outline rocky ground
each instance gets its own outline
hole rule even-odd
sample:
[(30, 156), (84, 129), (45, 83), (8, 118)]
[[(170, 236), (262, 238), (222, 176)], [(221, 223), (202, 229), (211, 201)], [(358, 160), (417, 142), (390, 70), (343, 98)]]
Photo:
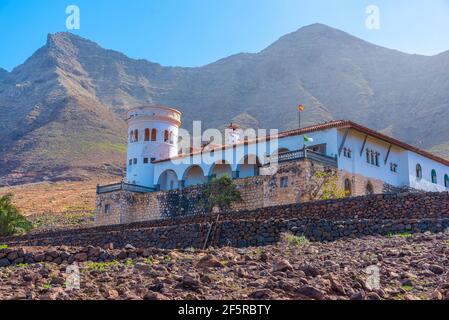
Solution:
[[(276, 246), (243, 249), (229, 248), (212, 249), (201, 251), (192, 249), (181, 251), (135, 248), (129, 244), (126, 249), (100, 248), (89, 247), (85, 248), (6, 248), (0, 250), (0, 265), (11, 265), (0, 268), (0, 299), (145, 299), (149, 300), (178, 299), (384, 299), (449, 299), (449, 234), (402, 235), (337, 241), (333, 243), (309, 243), (303, 239), (291, 238)], [(66, 290), (67, 284), (73, 283), (73, 276), (69, 276), (68, 265), (74, 261), (80, 266), (80, 289)], [(32, 260), (45, 262), (27, 264)], [(378, 270), (380, 278), (375, 278)]]

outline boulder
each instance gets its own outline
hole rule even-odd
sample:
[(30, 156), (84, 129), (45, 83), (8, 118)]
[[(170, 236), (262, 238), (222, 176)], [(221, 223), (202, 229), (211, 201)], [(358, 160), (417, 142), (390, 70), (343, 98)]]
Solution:
[(275, 272), (279, 272), (292, 271), (293, 269), (292, 265), (286, 260), (284, 259), (282, 260), (274, 261), (272, 271)]
[(222, 263), (215, 258), (215, 257), (211, 255), (207, 255), (200, 259), (196, 266), (199, 268), (222, 268), (224, 267), (223, 263)]

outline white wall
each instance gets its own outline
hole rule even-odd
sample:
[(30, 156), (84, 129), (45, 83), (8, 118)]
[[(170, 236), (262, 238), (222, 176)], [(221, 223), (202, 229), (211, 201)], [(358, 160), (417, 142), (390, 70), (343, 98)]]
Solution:
[[(393, 186), (400, 187), (409, 186), (417, 189), (429, 191), (444, 191), (444, 175), (449, 173), (449, 167), (393, 145), (386, 163), (385, 160), (390, 144), (376, 138), (369, 136), (362, 154), (360, 154), (365, 135), (351, 129), (344, 146), (352, 150), (352, 159), (347, 159), (342, 152), (338, 160), (339, 169), (355, 174), (383, 181)], [(263, 166), (269, 158), (265, 156), (274, 153), (279, 149), (284, 148), (294, 151), (304, 147), (303, 136), (293, 136), (279, 139), (276, 144), (272, 142), (271, 146), (266, 142), (246, 146), (240, 145), (223, 151), (216, 151), (212, 154), (209, 152), (179, 159), (175, 162), (167, 161), (154, 165), (154, 181), (156, 185), (160, 175), (167, 170), (173, 170), (181, 180), (185, 175), (186, 171), (193, 164), (199, 165), (206, 176), (211, 175), (211, 169), (215, 162), (225, 159), (230, 165), (231, 169), (222, 170), (218, 172), (218, 176), (225, 172), (229, 174), (240, 169), (240, 177), (249, 177), (253, 175), (254, 167), (240, 164), (246, 155), (259, 155), (259, 160)], [(326, 151), (328, 156), (332, 157), (338, 154), (338, 150), (343, 139), (345, 129), (330, 129), (306, 134), (315, 141), (308, 143), (309, 146), (323, 144), (327, 145)], [(380, 153), (378, 166), (366, 162), (366, 148)], [(416, 165), (419, 161), (423, 169), (423, 179), (417, 182), (415, 171)], [(437, 170), (438, 176), (438, 186), (431, 183), (431, 172), (433, 168)], [(390, 162), (398, 165), (397, 172), (390, 171)], [(200, 178), (196, 176), (195, 181)]]
[[(251, 155), (257, 156), (261, 165), (264, 165), (268, 160), (267, 156), (272, 154), (283, 147), (293, 151), (304, 148), (304, 141), (303, 136), (292, 136), (282, 138), (276, 141), (262, 141), (258, 143), (251, 143), (246, 146), (242, 144), (235, 147), (230, 147), (223, 151), (217, 150), (213, 152), (205, 152), (202, 154), (197, 154), (181, 158), (176, 158), (172, 161), (161, 162), (154, 165), (154, 183), (156, 185), (161, 174), (168, 170), (174, 170), (178, 177), (185, 177), (186, 171), (193, 165), (197, 165), (202, 168), (203, 172), (207, 176), (211, 175), (211, 170), (215, 163), (224, 160), (230, 165), (230, 169), (226, 168), (217, 172), (219, 176), (226, 173), (232, 176), (232, 171), (236, 171), (240, 168), (240, 177), (250, 177), (254, 175), (254, 166), (242, 165), (246, 156)], [(314, 145), (327, 143), (327, 155), (332, 157), (337, 154), (337, 149), (336, 145), (337, 137), (337, 133), (336, 128), (308, 134), (309, 137), (314, 139), (313, 144), (311, 141), (308, 145)]]
[[(351, 129), (343, 146), (352, 150), (352, 159), (345, 158), (342, 150), (339, 160), (339, 169), (355, 174), (359, 174), (369, 178), (381, 180), (391, 185), (398, 187), (408, 185), (408, 176), (407, 155), (406, 151), (393, 145), (386, 163), (384, 162), (387, 155), (390, 144), (369, 136), (362, 154), (360, 154), (365, 137), (365, 135)], [(366, 159), (366, 148), (380, 153), (379, 162), (379, 167), (375, 165), (368, 163)], [(338, 135), (338, 149), (341, 144), (344, 136), (345, 130), (339, 130)], [(398, 164), (397, 173), (390, 171), (390, 162)]]
[[(444, 185), (444, 178), (445, 174), (449, 174), (449, 167), (442, 164), (433, 160), (426, 158), (420, 155), (410, 151), (408, 151), (409, 174), (410, 186), (416, 189), (432, 192), (438, 192), (448, 190)], [(433, 184), (431, 179), (431, 175), (432, 169), (436, 169), (438, 182), (437, 184)], [(418, 179), (416, 175), (416, 164), (420, 164), (422, 168), (422, 179)]]

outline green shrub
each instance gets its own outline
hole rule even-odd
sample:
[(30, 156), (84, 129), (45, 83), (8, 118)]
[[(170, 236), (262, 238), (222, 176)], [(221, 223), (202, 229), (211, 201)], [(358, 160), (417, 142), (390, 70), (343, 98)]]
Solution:
[(398, 237), (405, 238), (412, 237), (413, 235), (413, 234), (409, 232), (406, 232), (402, 233), (389, 233), (388, 232), (387, 237), (393, 238), (391, 237)]
[(12, 194), (8, 194), (0, 197), (0, 236), (10, 236), (22, 234), (26, 233), (32, 229), (32, 225), (25, 217), (20, 214), (18, 209), (12, 204)]
[(282, 238), (282, 242), (285, 243), (290, 246), (302, 246), (306, 245), (310, 243), (308, 239), (304, 236), (296, 236), (290, 233), (285, 233), (287, 234), (283, 234)]
[(243, 201), (240, 192), (232, 179), (227, 174), (219, 178), (213, 178), (211, 182), (207, 186), (204, 192), (205, 196), (205, 203), (202, 203), (210, 213), (217, 206), (221, 211), (225, 211), (230, 209), (233, 203), (239, 202)]

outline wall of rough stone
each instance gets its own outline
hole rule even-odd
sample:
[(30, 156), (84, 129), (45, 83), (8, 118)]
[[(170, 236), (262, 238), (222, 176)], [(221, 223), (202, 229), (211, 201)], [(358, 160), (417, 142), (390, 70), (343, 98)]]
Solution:
[[(181, 190), (165, 191), (143, 194), (133, 193), (126, 191), (121, 191), (98, 195), (96, 206), (96, 225), (110, 225), (154, 220), (164, 218), (203, 214), (207, 213), (201, 203), (204, 196), (204, 186), (194, 186)], [(241, 193), (243, 201), (232, 206), (233, 211), (247, 210), (309, 201), (310, 190), (316, 186), (313, 184), (315, 172), (320, 171), (326, 171), (336, 173), (336, 169), (306, 160), (299, 161), (280, 164), (277, 171), (274, 175), (263, 175), (235, 180), (236, 185)], [(289, 185), (281, 188), (281, 181), (284, 177)], [(109, 206), (108, 212), (104, 209)]]
[[(272, 244), (278, 241), (282, 233), (287, 232), (305, 236), (314, 241), (331, 241), (344, 237), (358, 237), (369, 235), (409, 232), (414, 233), (429, 231), (434, 232), (441, 232), (449, 228), (449, 193), (436, 193), (407, 194), (393, 195), (377, 195), (345, 199), (324, 201), (262, 208), (252, 210), (232, 212), (220, 215), (219, 223), (213, 226), (213, 236), (209, 245), (218, 246), (247, 246)], [(82, 246), (89, 245), (102, 246), (112, 243), (117, 247), (124, 247), (127, 243), (139, 247), (184, 248), (193, 247), (202, 248), (210, 225), (217, 220), (217, 214), (209, 214), (135, 223), (127, 225), (104, 226), (100, 227), (39, 234), (16, 238), (1, 239), (1, 243), (13, 245), (59, 245)]]

